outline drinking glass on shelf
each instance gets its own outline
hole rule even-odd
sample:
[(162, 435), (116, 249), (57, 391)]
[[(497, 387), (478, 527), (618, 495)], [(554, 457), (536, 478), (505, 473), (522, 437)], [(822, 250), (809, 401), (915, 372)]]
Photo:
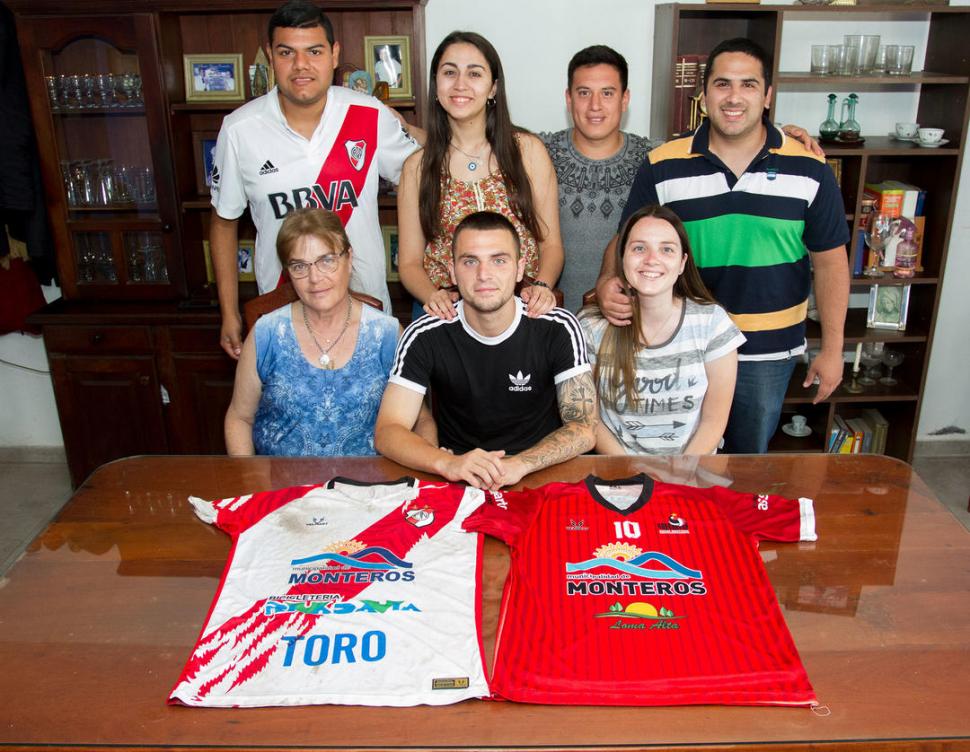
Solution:
[(82, 76), (77, 74), (68, 75), (68, 87), (69, 97), (65, 104), (74, 108), (81, 108), (83, 105), (83, 89)]
[(870, 73), (874, 70), (876, 58), (880, 45), (880, 35), (876, 34), (867, 34), (861, 36), (860, 55), (860, 73)]
[(875, 345), (882, 343), (867, 342), (863, 345), (863, 349), (860, 358), (860, 362), (864, 367), (861, 374), (857, 380), (859, 385), (866, 386), (871, 386), (875, 385), (881, 373), (879, 365), (882, 361), (882, 353), (877, 351)]
[(886, 62), (886, 45), (880, 45), (876, 53), (871, 72), (875, 74), (885, 74), (887, 69)]
[(96, 93), (96, 76), (89, 74), (85, 74), (81, 76), (82, 95), (82, 101), (81, 106), (86, 109), (90, 109), (97, 106)]
[(125, 100), (123, 106), (128, 107), (132, 107), (137, 106), (135, 101), (136, 87), (135, 75), (131, 72), (126, 72), (120, 75), (120, 88)]
[(832, 72), (831, 68), (830, 53), (831, 45), (811, 45), (811, 73), (820, 76), (828, 75)]
[(49, 75), (44, 77), (50, 102), (53, 110), (58, 110), (60, 105), (58, 81), (57, 76)]
[(886, 366), (888, 370), (887, 375), (879, 379), (879, 383), (888, 386), (893, 386), (898, 384), (898, 380), (892, 376), (893, 369), (901, 364), (904, 359), (904, 353), (898, 350), (893, 350), (886, 348), (882, 355), (882, 361)]
[(88, 233), (80, 233), (75, 235), (75, 244), (77, 259), (77, 273), (78, 281), (83, 282), (93, 282), (95, 275), (97, 255), (91, 246), (89, 235)]
[(99, 107), (110, 108), (114, 105), (115, 100), (114, 93), (114, 82), (112, 74), (98, 74), (95, 78)]
[(142, 106), (144, 103), (142, 91), (142, 81), (140, 75), (136, 73), (134, 73), (131, 80), (132, 84), (132, 101), (135, 106)]
[(97, 188), (98, 204), (101, 206), (108, 206), (114, 204), (117, 200), (115, 184), (115, 173), (113, 160), (109, 159), (95, 160), (95, 167), (97, 178)]
[(888, 45), (886, 49), (886, 66), (887, 72), (891, 75), (908, 75), (911, 73), (914, 54), (914, 46), (910, 45)]
[(865, 244), (874, 252), (872, 262), (864, 271), (864, 276), (872, 278), (879, 278), (884, 275), (880, 268), (885, 248), (894, 229), (895, 219), (887, 214), (869, 215), (868, 223), (864, 235)]
[(847, 44), (843, 46), (843, 55), (840, 61), (840, 66), (837, 71), (838, 75), (849, 76), (857, 75), (859, 73), (860, 55), (861, 47), (858, 45), (849, 45)]
[(97, 233), (92, 236), (95, 239), (97, 247), (97, 266), (100, 276), (105, 280), (111, 282), (117, 282), (117, 272), (115, 268), (112, 250), (109, 236), (105, 233)]

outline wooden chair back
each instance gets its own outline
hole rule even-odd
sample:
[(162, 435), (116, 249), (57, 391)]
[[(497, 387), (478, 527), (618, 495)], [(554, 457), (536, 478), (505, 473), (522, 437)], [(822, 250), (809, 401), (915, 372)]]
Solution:
[[(244, 318), (247, 330), (251, 330), (255, 323), (261, 316), (296, 300), (297, 295), (291, 283), (286, 279), (274, 290), (247, 301), (243, 307)], [(359, 301), (382, 311), (383, 306), (380, 300), (368, 294), (350, 290), (351, 296)]]

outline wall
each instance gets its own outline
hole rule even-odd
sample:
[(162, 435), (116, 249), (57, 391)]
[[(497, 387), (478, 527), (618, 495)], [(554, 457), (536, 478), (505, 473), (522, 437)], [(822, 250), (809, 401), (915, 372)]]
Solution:
[[(533, 130), (558, 130), (568, 125), (564, 101), (567, 62), (574, 52), (589, 44), (606, 43), (622, 52), (630, 64), (631, 105), (624, 121), (624, 129), (648, 136), (653, 28), (655, 0), (603, 0), (595, 5), (586, 0), (492, 0), (484, 13), (481, 0), (429, 0), (426, 10), (427, 61), (441, 38), (454, 29), (470, 29), (483, 34), (496, 46), (507, 72), (510, 106), (516, 123)], [(970, 296), (962, 292), (963, 280), (970, 279), (970, 191), (964, 191), (959, 196), (935, 346), (933, 351), (918, 438), (933, 438), (928, 434), (950, 424), (970, 431), (970, 400), (967, 375), (970, 370), (970, 342), (959, 325), (970, 320)], [(0, 362), (0, 446), (61, 444), (51, 388), (47, 376), (12, 369)], [(880, 107), (860, 107), (865, 132), (889, 132), (895, 119), (911, 119), (901, 114), (914, 109), (915, 96), (903, 93), (880, 94)], [(0, 338), (0, 359), (47, 369), (41, 342), (16, 334)], [(778, 117), (814, 129), (824, 117), (823, 96), (796, 103), (786, 96), (778, 101)], [(785, 54), (799, 54), (819, 31), (811, 22), (791, 31)], [(918, 46), (925, 37), (925, 24), (916, 23), (905, 34), (913, 36)], [(960, 184), (970, 187), (970, 160), (966, 160)], [(852, 30), (839, 23), (837, 30), (825, 32), (834, 37)], [(961, 0), (953, 4), (969, 5), (970, 0)], [(805, 67), (793, 61), (789, 67)]]
[[(35, 447), (59, 447), (63, 445), (43, 343), (40, 337), (15, 333), (0, 336), (0, 426), (0, 447), (26, 446)], [(59, 296), (59, 292), (55, 287), (43, 288), (48, 302)]]

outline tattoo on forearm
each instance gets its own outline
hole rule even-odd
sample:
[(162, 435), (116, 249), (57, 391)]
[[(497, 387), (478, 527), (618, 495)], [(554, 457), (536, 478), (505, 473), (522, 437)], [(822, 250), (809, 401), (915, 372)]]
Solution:
[(563, 426), (550, 434), (534, 446), (516, 456), (528, 465), (533, 471), (568, 460), (590, 449), (595, 443), (596, 393), (591, 374), (586, 372), (563, 382), (557, 386), (557, 397)]

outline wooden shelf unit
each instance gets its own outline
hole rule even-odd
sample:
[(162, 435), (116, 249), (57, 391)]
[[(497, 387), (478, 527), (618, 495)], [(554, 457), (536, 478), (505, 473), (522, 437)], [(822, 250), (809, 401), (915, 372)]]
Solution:
[[(222, 420), (231, 397), (235, 363), (219, 349), (219, 317), (214, 286), (208, 282), (203, 247), (209, 228), (209, 198), (200, 191), (197, 155), (201, 138), (215, 138), (224, 116), (244, 102), (185, 102), (183, 54), (242, 53), (246, 96), (249, 100), (248, 70), (265, 38), (268, 21), (280, 0), (6, 0), (15, 15), (42, 164), (41, 168), (58, 256), (59, 279), (64, 298), (32, 318), (43, 328), (72, 481), (77, 486), (100, 464), (132, 453), (223, 453)], [(330, 0), (324, 5), (342, 48), (341, 62), (364, 67), (364, 36), (409, 35), (414, 98), (388, 102), (409, 121), (419, 125), (426, 98), (424, 0)], [(91, 163), (109, 157), (115, 164), (151, 167), (152, 201), (136, 202), (69, 203), (61, 161)], [(64, 107), (50, 101), (45, 75), (139, 73), (144, 102), (141, 106), (100, 106), (101, 99), (69, 93)], [(128, 255), (134, 233), (149, 233), (163, 249), (167, 278), (148, 284), (132, 271)], [(390, 282), (394, 312), (409, 321), (411, 304), (399, 282)], [(396, 225), (395, 197), (382, 195), (379, 204), (381, 223)], [(255, 228), (244, 214), (239, 238), (255, 238)], [(257, 294), (254, 283), (240, 283), (241, 303)], [(81, 258), (92, 243), (100, 253), (96, 264)]]
[[(842, 159), (842, 186), (847, 222), (852, 238), (848, 249), (850, 270), (858, 254), (866, 253), (857, 243), (856, 218), (862, 216), (863, 184), (892, 178), (913, 184), (927, 191), (922, 271), (912, 280), (851, 278), (852, 293), (865, 293), (873, 285), (912, 284), (907, 328), (902, 332), (866, 328), (866, 309), (850, 308), (845, 329), (845, 353), (852, 356), (859, 342), (882, 342), (905, 353), (903, 364), (897, 368), (900, 383), (894, 387), (877, 386), (855, 395), (844, 390), (851, 377), (851, 363), (847, 363), (843, 385), (824, 404), (812, 405), (809, 391), (801, 388), (806, 366), (796, 368), (784, 405), (782, 425), (795, 413), (805, 414), (814, 433), (806, 438), (792, 438), (779, 429), (770, 444), (770, 451), (823, 451), (836, 414), (851, 418), (867, 407), (877, 407), (890, 423), (886, 454), (910, 461), (912, 457), (954, 217), (956, 190), (965, 150), (970, 97), (970, 61), (964, 51), (970, 36), (970, 7), (935, 5), (871, 5), (849, 6), (690, 4), (662, 4), (656, 7), (651, 108), (651, 136), (671, 137), (675, 121), (673, 80), (677, 55), (708, 53), (719, 41), (738, 36), (751, 37), (770, 52), (776, 64), (771, 76), (775, 92), (804, 92), (812, 96), (831, 89), (836, 79), (841, 90), (894, 88), (914, 91), (918, 97), (917, 121), (945, 129), (949, 144), (939, 148), (925, 148), (884, 135), (863, 134), (865, 141), (861, 146), (825, 146), (827, 157)], [(813, 76), (809, 71), (778, 71), (785, 22), (807, 20), (843, 22), (852, 16), (880, 21), (923, 22), (928, 25), (924, 70), (900, 77), (865, 75), (833, 78)], [(807, 336), (809, 350), (819, 347), (820, 327), (809, 320)], [(769, 114), (774, 119), (775, 96)], [(816, 128), (816, 123), (803, 123), (805, 127)]]

